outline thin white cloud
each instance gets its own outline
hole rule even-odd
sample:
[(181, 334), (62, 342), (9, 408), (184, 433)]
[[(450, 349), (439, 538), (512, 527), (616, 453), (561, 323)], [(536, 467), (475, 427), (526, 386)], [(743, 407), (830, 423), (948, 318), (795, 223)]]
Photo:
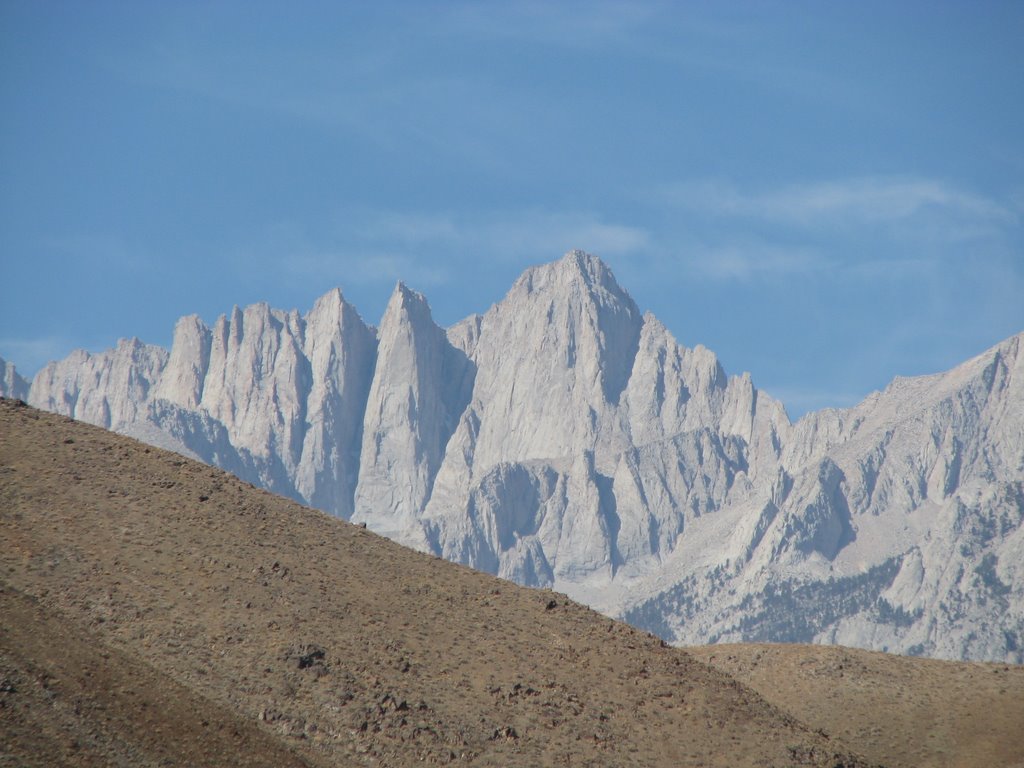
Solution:
[(437, 15), (433, 21), (434, 27), (450, 35), (480, 39), (495, 38), (579, 48), (602, 46), (622, 41), (655, 18), (664, 4), (647, 2), (621, 2), (617, 0), (605, 0), (596, 2), (523, 2), (499, 4), (462, 3), (450, 5), (445, 13)]
[(66, 355), (70, 345), (67, 339), (49, 336), (34, 338), (0, 338), (0, 356), (7, 362), (14, 365), (20, 376), (30, 379), (41, 368), (47, 363)]
[(507, 256), (540, 258), (555, 257), (568, 250), (578, 248), (600, 255), (610, 256), (627, 254), (648, 247), (651, 239), (649, 233), (643, 228), (608, 221), (593, 213), (552, 213), (529, 211), (520, 213), (504, 214), (489, 218), (477, 229), (468, 230), (475, 242), (495, 244), (500, 252)]
[(754, 202), (756, 207), (760, 207), (766, 215), (807, 222), (821, 216), (851, 218), (862, 221), (892, 221), (909, 218), (927, 209), (951, 211), (974, 218), (1008, 221), (1013, 219), (1012, 213), (1002, 206), (988, 199), (959, 190), (945, 183), (926, 179), (891, 179), (863, 178), (788, 189)]
[(608, 220), (592, 212), (549, 212), (534, 210), (518, 211), (493, 211), (469, 217), (458, 217), (445, 213), (379, 211), (361, 213), (355, 216), (361, 223), (354, 229), (360, 240), (384, 247), (444, 247), (464, 253), (486, 254), (491, 257), (543, 259), (556, 257), (562, 252), (575, 248), (581, 248), (598, 254), (615, 255), (627, 254), (649, 247), (651, 240), (650, 234), (643, 228)]
[(272, 113), (298, 125), (331, 132), (397, 159), (409, 155), (446, 157), (488, 173), (514, 171), (502, 147), (531, 130), (530, 115), (546, 112), (550, 107), (538, 103), (536, 92), (497, 83), (485, 70), (452, 70), (440, 64), (421, 66), (415, 53), (403, 48), (400, 37), (378, 47), (288, 48), (269, 58), (261, 49), (242, 46), (228, 52), (187, 39), (169, 38), (143, 51), (105, 53), (105, 65), (121, 79), (146, 87), (253, 113), (253, 118)]
[(291, 222), (270, 223), (255, 240), (229, 254), (240, 282), (254, 282), (271, 272), (290, 285), (334, 285), (381, 289), (401, 280), (418, 289), (464, 283), (468, 275), (479, 275), (483, 264), (523, 265), (553, 260), (575, 247), (625, 263), (638, 254), (651, 252), (651, 237), (646, 230), (586, 212), (494, 211), (468, 217), (439, 212), (345, 209), (321, 229), (313, 231)]
[(375, 211), (363, 216), (358, 229), (360, 236), (368, 240), (391, 242), (416, 245), (431, 242), (452, 242), (462, 239), (462, 234), (453, 217), (446, 214), (436, 214), (417, 212)]
[(1016, 212), (1018, 216), (1024, 215), (1024, 189), (1017, 189), (1012, 192), (1010, 196), (1011, 207)]
[[(296, 119), (353, 130), (372, 137), (376, 118), (367, 115), (374, 100), (359, 81), (375, 68), (354, 54), (335, 52), (329, 56), (312, 51), (291, 51), (286, 64), (253, 50), (227, 52), (217, 49), (205, 48), (189, 40), (170, 39), (161, 41), (144, 52), (105, 52), (103, 61), (113, 73), (126, 81), (157, 89), (174, 91), (209, 101), (285, 115)], [(320, 78), (309, 77), (309, 73), (320, 73)]]
[(729, 280), (748, 281), (754, 279), (787, 276), (817, 272), (832, 266), (832, 262), (819, 254), (809, 250), (780, 248), (761, 244), (747, 244), (710, 249), (685, 257), (685, 262), (692, 274), (714, 280)]
[(686, 182), (667, 186), (662, 193), (670, 205), (711, 215), (755, 219), (782, 224), (805, 226), (847, 224), (894, 223), (926, 213), (952, 214), (965, 219), (1008, 225), (1017, 222), (1019, 216), (1011, 207), (935, 179), (886, 177), (861, 177), (791, 185), (763, 192), (745, 192), (726, 182)]
[(305, 249), (288, 251), (286, 256), (267, 254), (267, 258), (281, 265), (282, 269), (291, 277), (306, 281), (312, 280), (322, 284), (354, 285), (390, 284), (400, 280), (419, 287), (429, 287), (447, 283), (451, 278), (450, 273), (435, 261), (398, 253), (353, 248), (330, 250)]

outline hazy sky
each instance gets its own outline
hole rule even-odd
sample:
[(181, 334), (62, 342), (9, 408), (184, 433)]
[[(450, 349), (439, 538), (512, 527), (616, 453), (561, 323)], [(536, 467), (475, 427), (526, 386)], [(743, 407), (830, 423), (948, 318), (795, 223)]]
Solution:
[(177, 317), (196, 312), (209, 323), (234, 306), (260, 301), (305, 312), (319, 295), (338, 285), (367, 321), (376, 324), (397, 278), (428, 296), (437, 322), (446, 325), (497, 302), (522, 270), (578, 247), (603, 257), (643, 309), (651, 309), (688, 347), (701, 343), (716, 351), (730, 374), (750, 370), (757, 386), (784, 400), (792, 416), (825, 405), (850, 405), (894, 377), (945, 369), (1024, 329), (1024, 10), (1022, 2), (474, 3), (30, 2), (0, 1), (0, 354), (27, 373), (79, 346), (98, 351), (129, 335), (166, 346)]

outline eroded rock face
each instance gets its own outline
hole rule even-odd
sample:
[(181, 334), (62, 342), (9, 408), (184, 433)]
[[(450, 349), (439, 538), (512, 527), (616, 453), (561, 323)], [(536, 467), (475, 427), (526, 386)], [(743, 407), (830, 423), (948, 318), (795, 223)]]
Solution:
[(49, 364), (35, 377), (29, 400), (38, 407), (79, 418), (214, 463), (260, 485), (347, 518), (351, 516), (358, 473), (363, 416), (376, 355), (376, 336), (336, 289), (322, 297), (307, 315), (276, 310), (260, 303), (220, 317), (210, 329), (195, 315), (179, 320), (170, 352), (133, 340), (120, 342), (116, 349), (97, 355), (77, 351), (63, 361)]
[(354, 522), (365, 522), (372, 529), (415, 547), (425, 545), (419, 520), (429, 498), (450, 437), (472, 389), (474, 370), (465, 353), (451, 345), (444, 331), (434, 324), (425, 298), (398, 283), (381, 322), (378, 356), (365, 412), (359, 478), (355, 500)]
[(167, 363), (168, 354), (164, 349), (133, 339), (120, 339), (116, 348), (97, 354), (77, 350), (62, 361), (49, 363), (34, 377), (29, 396), (30, 402), (37, 407), (101, 426), (116, 431), (123, 431), (136, 422), (144, 419), (148, 402)]
[[(306, 316), (255, 305), (221, 317), (211, 329), (195, 316), (179, 321), (170, 353), (131, 339), (100, 355), (78, 352), (41, 370), (27, 395), (32, 404), (105, 426), (213, 462), (253, 482), (367, 526), (407, 544), (528, 585), (550, 586), (681, 643), (723, 640), (807, 640), (956, 658), (1024, 660), (1024, 357), (1018, 335), (946, 374), (895, 381), (854, 408), (814, 413), (791, 425), (781, 404), (756, 389), (748, 375), (729, 377), (709, 349), (682, 347), (656, 318), (642, 313), (599, 259), (575, 250), (556, 262), (527, 270), (499, 304), (446, 330), (434, 324), (425, 298), (399, 283), (377, 331), (365, 324), (337, 290), (327, 293)], [(4, 392), (24, 391), (11, 367), (2, 368)]]
[(7, 362), (0, 358), (0, 396), (16, 399), (27, 400), (29, 392), (30, 383), (19, 374), (13, 364)]
[(686, 536), (658, 577), (671, 584), (625, 610), (625, 617), (685, 643), (719, 640), (807, 640), (950, 658), (1021, 659), (1024, 491), (1024, 359), (1020, 334), (946, 374), (897, 381), (852, 409), (809, 414), (791, 428), (782, 443), (774, 492), (754, 482), (749, 502), (727, 506), (706, 523), (710, 538), (720, 542), (717, 556), (710, 562), (701, 547), (703, 533)]

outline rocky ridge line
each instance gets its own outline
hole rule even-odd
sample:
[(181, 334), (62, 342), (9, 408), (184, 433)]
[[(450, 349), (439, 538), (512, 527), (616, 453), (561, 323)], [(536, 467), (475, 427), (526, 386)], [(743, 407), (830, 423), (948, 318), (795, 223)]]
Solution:
[[(600, 259), (575, 250), (559, 261), (526, 270), (501, 302), (445, 331), (434, 323), (425, 298), (399, 283), (378, 329), (366, 325), (336, 289), (304, 316), (257, 304), (221, 317), (211, 329), (194, 316), (180, 320), (170, 352), (131, 339), (102, 354), (77, 352), (37, 373), (27, 397), (33, 405), (123, 432), (228, 469), (249, 481), (375, 529), (402, 543), (529, 585), (551, 587), (680, 643), (751, 640), (825, 642), (950, 658), (1024, 661), (1024, 392), (1020, 334), (945, 374), (897, 381), (852, 409), (822, 411), (792, 424), (780, 403), (756, 389), (748, 375), (728, 377), (712, 351), (681, 346), (654, 316), (642, 313)], [(3, 381), (12, 394), (17, 375), (6, 366)]]

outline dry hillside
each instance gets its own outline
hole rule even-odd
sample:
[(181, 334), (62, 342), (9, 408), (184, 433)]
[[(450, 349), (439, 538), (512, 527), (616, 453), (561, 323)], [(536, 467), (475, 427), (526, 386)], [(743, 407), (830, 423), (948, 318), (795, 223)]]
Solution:
[(0, 400), (0, 765), (401, 765), (424, 762), (476, 765), (860, 766), (851, 749), (885, 765), (1012, 765), (1021, 759), (1022, 670), (998, 665), (950, 664), (833, 649), (738, 647), (694, 650), (762, 693), (684, 652), (550, 593), (528, 590), (394, 545), (366, 531), (253, 488), (223, 472), (90, 426)]
[(44, 609), (39, 602), (4, 585), (0, 592), (0, 766), (52, 766), (56, 765), (99, 766), (234, 765), (249, 768), (297, 768), (308, 765), (277, 739), (230, 709), (217, 706), (135, 656), (109, 646), (91, 632)]
[[(267, 736), (311, 765), (403, 765), (424, 762), (474, 765), (857, 766), (866, 764), (825, 735), (814, 732), (726, 675), (659, 641), (548, 592), (528, 590), (400, 547), (369, 532), (253, 488), (221, 471), (78, 422), (4, 400), (0, 406), (0, 562), (4, 582), (4, 622), (19, 628), (3, 632), (3, 670), (13, 678), (0, 693), (0, 722), (8, 755), (44, 753), (78, 765), (83, 751), (97, 764), (135, 765), (134, 754), (165, 755), (172, 765), (205, 761), (176, 752), (175, 744), (240, 718), (239, 739), (210, 739), (205, 754), (235, 748), (239, 759), (206, 759), (206, 764), (241, 763)], [(153, 697), (133, 715), (129, 703)]]
[(904, 657), (841, 647), (786, 645), (724, 645), (690, 649), (692, 654), (735, 676), (804, 722), (853, 744), (866, 756), (894, 768), (965, 768), (1004, 766), (1024, 767), (1024, 667), (1000, 664), (966, 663)]

